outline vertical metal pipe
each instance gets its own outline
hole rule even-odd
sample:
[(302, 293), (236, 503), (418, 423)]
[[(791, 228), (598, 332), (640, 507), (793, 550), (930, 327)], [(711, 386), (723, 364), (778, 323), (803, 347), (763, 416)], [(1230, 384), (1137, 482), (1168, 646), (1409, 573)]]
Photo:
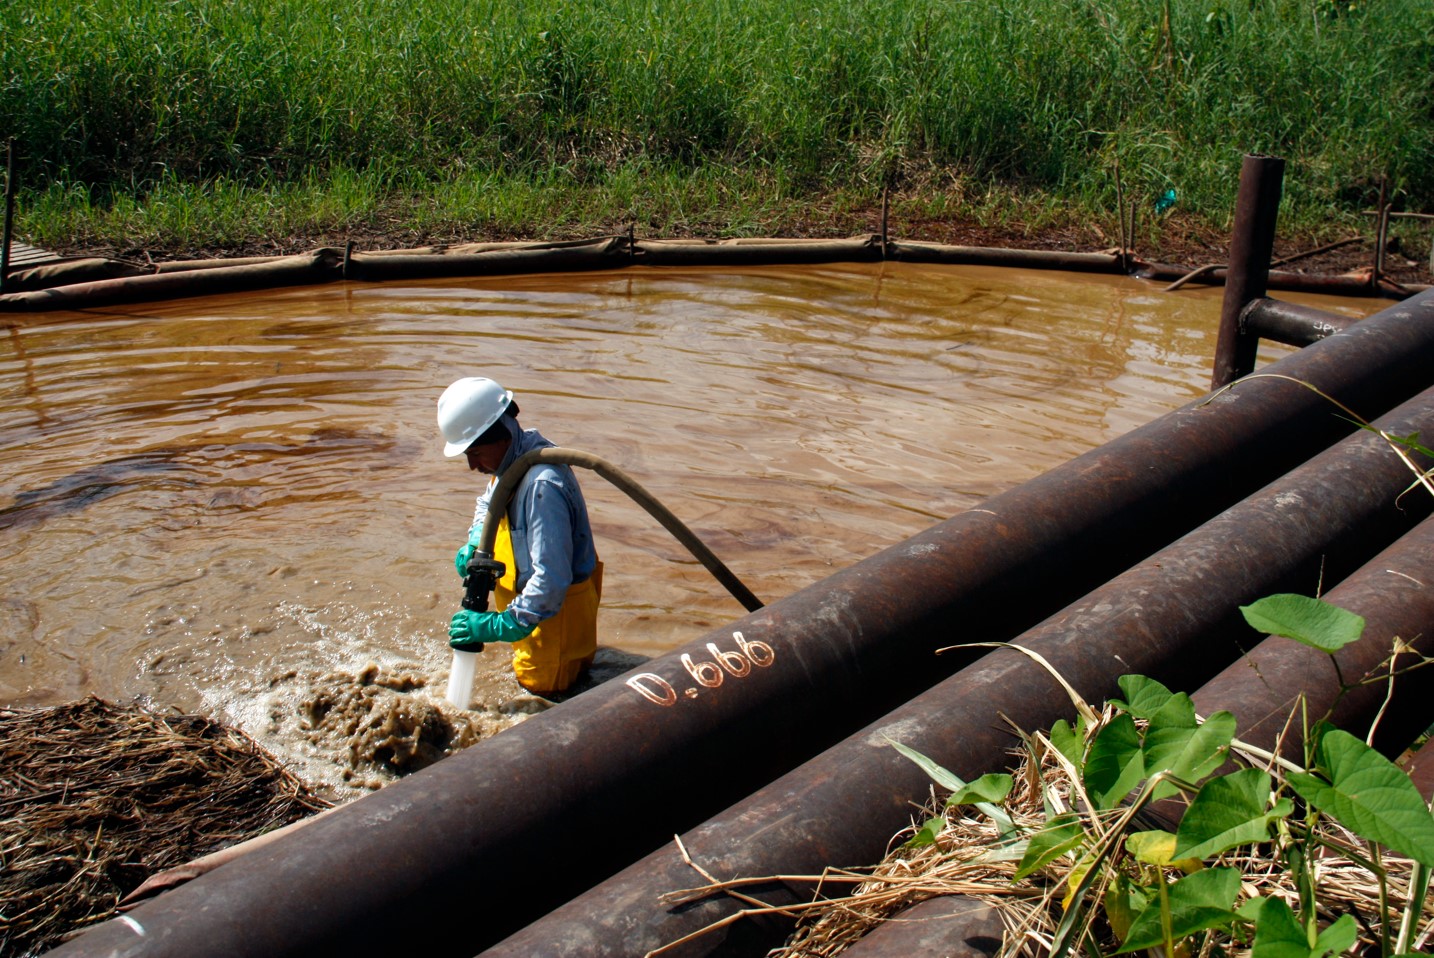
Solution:
[(1377, 288), (1384, 274), (1385, 245), (1387, 241), (1390, 208), (1387, 200), (1388, 186), (1387, 178), (1381, 177), (1376, 223), (1376, 233), (1373, 268), (1370, 280), (1370, 288)]
[(0, 294), (4, 294), (9, 270), (11, 248), (13, 216), (16, 184), (15, 179), (15, 158), (14, 139), (10, 138), (7, 142), (6, 179), (5, 201), (3, 223), (3, 238), (0, 242)]
[(1281, 158), (1251, 155), (1245, 157), (1241, 174), (1212, 379), (1212, 388), (1217, 389), (1253, 371), (1259, 339), (1242, 331), (1242, 315), (1248, 303), (1266, 294), (1277, 217), (1282, 188), (1284, 162)]
[(1129, 244), (1127, 238), (1124, 200), (1121, 183), (1119, 159), (1117, 155), (1115, 163), (1115, 170), (1116, 210), (1117, 216), (1120, 268), (1123, 273), (1129, 273)]
[(883, 189), (881, 215), (881, 248), (883, 260), (889, 259), (891, 246), (889, 230), (889, 213), (890, 209), (889, 196), (890, 188), (889, 184)]

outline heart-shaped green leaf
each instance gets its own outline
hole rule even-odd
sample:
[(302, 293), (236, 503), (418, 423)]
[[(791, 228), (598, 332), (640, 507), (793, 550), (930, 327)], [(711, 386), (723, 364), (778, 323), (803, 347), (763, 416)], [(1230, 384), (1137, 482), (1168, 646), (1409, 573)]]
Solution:
[[(1213, 868), (1199, 871), (1181, 878), (1169, 887), (1170, 938), (1177, 940), (1207, 929), (1228, 925), (1239, 917), (1231, 909), (1240, 888), (1240, 872), (1233, 868)], [(1161, 902), (1156, 897), (1136, 918), (1131, 927), (1129, 935), (1117, 954), (1154, 947), (1165, 942), (1165, 932), (1162, 926)]]
[(1280, 898), (1270, 897), (1253, 900), (1240, 910), (1242, 915), (1255, 921), (1257, 929), (1250, 958), (1322, 958), (1329, 953), (1340, 954), (1353, 944), (1357, 936), (1357, 923), (1352, 915), (1346, 914), (1319, 933), (1315, 947), (1310, 947), (1306, 930), (1300, 923), (1288, 904)]
[(1161, 830), (1153, 830), (1132, 833), (1126, 837), (1126, 849), (1137, 861), (1162, 866), (1171, 865), (1174, 860), (1173, 856), (1176, 846), (1176, 837), (1172, 833)]
[(1048, 737), (1054, 747), (1078, 770), (1084, 761), (1084, 739), (1086, 728), (1084, 717), (1079, 717), (1074, 728), (1064, 720), (1058, 720), (1053, 724)]
[(1292, 804), (1284, 799), (1271, 809), (1272, 777), (1264, 770), (1249, 768), (1214, 778), (1204, 784), (1191, 803), (1178, 828), (1175, 855), (1177, 859), (1194, 858), (1203, 859), (1242, 845), (1264, 842), (1268, 837), (1270, 824), (1292, 812)]
[(995, 803), (1003, 801), (1010, 793), (1014, 784), (1011, 775), (1004, 773), (988, 773), (978, 779), (955, 790), (947, 801), (947, 807), (966, 804)]
[[(1212, 715), (1203, 723), (1195, 727), (1151, 727), (1146, 734), (1144, 745), (1146, 777), (1151, 777), (1162, 771), (1167, 771), (1185, 782), (1197, 783), (1223, 765), (1236, 730), (1236, 720), (1230, 712), (1221, 711)], [(1174, 787), (1167, 785), (1157, 789), (1152, 798), (1158, 800), (1174, 792)]]
[(1303, 798), (1322, 812), (1330, 815), (1361, 837), (1384, 845), (1427, 866), (1434, 866), (1434, 818), (1407, 774), (1355, 736), (1337, 729), (1329, 729), (1320, 737), (1316, 751), (1317, 764), (1324, 777), (1306, 773), (1290, 773), (1287, 777), (1290, 784)]
[(1065, 815), (1053, 820), (1029, 837), (1027, 849), (1019, 864), (1014, 879), (1019, 880), (1038, 870), (1051, 861), (1082, 845), (1086, 836), (1078, 819), (1072, 815)]
[(934, 844), (946, 825), (946, 820), (940, 816), (936, 816), (927, 820), (914, 836), (905, 843), (905, 848), (920, 848)]
[(1174, 693), (1155, 679), (1138, 675), (1125, 675), (1117, 679), (1125, 700), (1112, 700), (1112, 704), (1131, 714), (1134, 718), (1147, 720), (1153, 726), (1194, 728), (1196, 722), (1194, 706), (1189, 696), (1184, 693)]
[(1084, 771), (1084, 780), (1087, 792), (1100, 809), (1111, 809), (1144, 779), (1144, 760), (1138, 733), (1133, 720), (1128, 714), (1121, 714), (1112, 719), (1097, 735), (1091, 746)]
[(1256, 630), (1270, 634), (1287, 637), (1326, 652), (1334, 652), (1359, 638), (1365, 626), (1365, 619), (1322, 600), (1294, 594), (1280, 594), (1261, 599), (1240, 609), (1246, 620)]

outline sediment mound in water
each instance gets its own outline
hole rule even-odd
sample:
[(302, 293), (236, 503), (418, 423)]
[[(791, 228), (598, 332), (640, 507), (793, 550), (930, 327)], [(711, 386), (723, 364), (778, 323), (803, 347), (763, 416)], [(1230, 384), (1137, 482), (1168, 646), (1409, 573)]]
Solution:
[[(480, 672), (473, 709), (456, 709), (447, 703), (441, 683), (447, 679), (412, 663), (366, 664), (353, 673), (346, 670), (308, 673), (289, 672), (270, 681), (271, 688), (302, 689), (297, 699), (298, 732), (328, 768), (309, 762), (308, 770), (333, 784), (337, 792), (379, 788), (399, 777), (414, 772), (631, 669), (646, 657), (600, 647), (591, 670), (565, 695), (545, 698), (524, 691), (513, 678), (505, 662)], [(271, 711), (271, 731), (278, 739), (286, 736), (287, 709), (281, 705)], [(292, 711), (295, 700), (285, 695), (278, 698)], [(338, 769), (341, 782), (332, 782), (331, 769)]]
[(313, 745), (330, 748), (352, 782), (355, 773), (371, 768), (401, 775), (423, 768), (497, 730), (500, 723), (485, 713), (455, 710), (435, 696), (409, 694), (426, 687), (429, 680), (423, 673), (402, 666), (386, 670), (371, 662), (354, 674), (340, 671), (327, 673), (314, 680), (312, 693), (301, 703), (304, 726)]
[(305, 817), (328, 805), (246, 734), (201, 716), (154, 713), (138, 705), (118, 705), (91, 698), (54, 707), (0, 710), (0, 894), (0, 954), (24, 956), (50, 950), (70, 931), (112, 915), (120, 898), (156, 873)]

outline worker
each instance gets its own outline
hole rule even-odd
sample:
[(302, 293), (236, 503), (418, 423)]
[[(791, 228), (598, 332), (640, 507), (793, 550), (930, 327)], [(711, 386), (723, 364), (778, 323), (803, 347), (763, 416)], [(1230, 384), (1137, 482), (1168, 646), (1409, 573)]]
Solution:
[[(591, 665), (596, 647), (596, 618), (601, 595), (602, 564), (597, 558), (584, 497), (570, 466), (538, 462), (521, 479), (496, 530), (492, 554), (505, 568), (493, 591), (495, 611), (460, 610), (450, 619), (450, 646), (467, 652), (489, 643), (511, 643), (514, 674), (523, 687), (540, 696), (566, 692)], [(516, 459), (532, 450), (554, 446), (534, 429), (523, 430), (518, 421), (519, 407), (511, 392), (489, 378), (469, 377), (453, 382), (437, 401), (437, 418), (447, 457), (465, 456), (469, 467), (491, 478), (479, 498), (468, 539), (454, 559), (460, 576), (466, 576), (468, 562), (482, 538), (484, 520), (499, 477)]]

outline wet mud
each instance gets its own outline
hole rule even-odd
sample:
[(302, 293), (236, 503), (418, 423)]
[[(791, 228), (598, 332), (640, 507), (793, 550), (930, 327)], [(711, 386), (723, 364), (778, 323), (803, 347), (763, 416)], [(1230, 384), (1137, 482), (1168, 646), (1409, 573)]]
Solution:
[(428, 679), (411, 671), (387, 673), (371, 662), (356, 675), (329, 673), (314, 680), (315, 693), (303, 701), (303, 726), (316, 746), (336, 742), (346, 751), (337, 758), (350, 778), (364, 768), (375, 767), (396, 775), (424, 768), (456, 750), (472, 744), (484, 736), (478, 718), (483, 713), (446, 711), (437, 701), (409, 694), (428, 685)]
[(478, 690), (472, 709), (457, 709), (445, 700), (447, 674), (436, 674), (415, 662), (367, 663), (353, 671), (339, 669), (320, 673), (291, 671), (270, 680), (270, 689), (276, 692), (270, 712), (270, 738), (293, 740), (296, 730), (309, 747), (310, 778), (320, 779), (334, 796), (378, 789), (398, 778), (421, 769), (646, 662), (646, 657), (611, 649), (601, 649), (588, 673), (566, 694), (537, 697), (491, 674)]

